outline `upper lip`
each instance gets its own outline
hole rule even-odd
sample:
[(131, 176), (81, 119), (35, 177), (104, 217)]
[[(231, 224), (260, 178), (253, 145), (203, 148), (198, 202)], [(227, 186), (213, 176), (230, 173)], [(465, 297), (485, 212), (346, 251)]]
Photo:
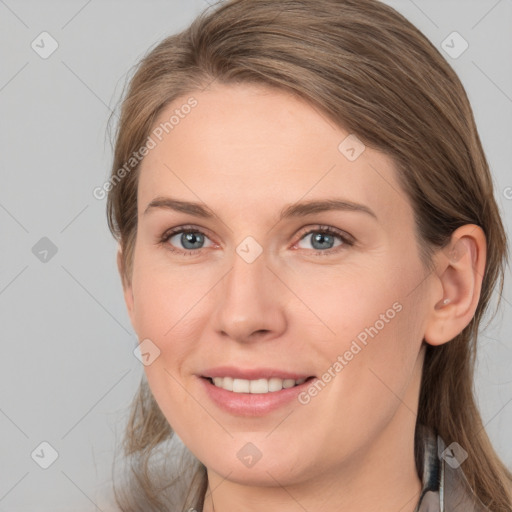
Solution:
[(285, 371), (280, 369), (270, 368), (256, 368), (244, 369), (239, 367), (227, 366), (208, 368), (202, 372), (200, 376), (209, 378), (222, 377), (231, 377), (240, 379), (251, 380), (276, 378), (285, 379), (292, 379), (297, 380), (310, 377), (313, 375), (305, 373)]

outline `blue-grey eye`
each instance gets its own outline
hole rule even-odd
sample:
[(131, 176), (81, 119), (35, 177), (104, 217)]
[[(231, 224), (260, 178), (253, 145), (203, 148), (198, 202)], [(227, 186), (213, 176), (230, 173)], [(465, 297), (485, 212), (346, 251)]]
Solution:
[(186, 250), (203, 249), (205, 243), (208, 239), (205, 235), (199, 232), (195, 231), (194, 232), (190, 231), (186, 232), (182, 231), (173, 235), (169, 238), (169, 242), (173, 245)]
[[(306, 249), (311, 248), (302, 246), (300, 244), (309, 238), (311, 241), (312, 248), (316, 250), (328, 250), (345, 243), (341, 235), (327, 233), (322, 230), (315, 230), (306, 234), (299, 242), (299, 246)], [(336, 239), (338, 239), (338, 243), (336, 243)]]

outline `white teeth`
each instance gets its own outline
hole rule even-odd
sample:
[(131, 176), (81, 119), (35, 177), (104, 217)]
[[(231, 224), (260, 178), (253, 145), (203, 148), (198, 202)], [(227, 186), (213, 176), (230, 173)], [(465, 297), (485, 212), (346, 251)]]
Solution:
[(225, 377), (224, 376), (223, 381), (220, 386), (227, 390), (232, 391), (233, 391), (233, 387), (234, 379), (230, 377)]
[(233, 378), (231, 377), (215, 377), (213, 380), (214, 385), (223, 389), (237, 393), (265, 394), (270, 392), (274, 392), (293, 387), (301, 384), (305, 382), (307, 378), (302, 378), (297, 380), (291, 379), (283, 379), (277, 378), (250, 380)]
[(234, 379), (233, 382), (233, 392), (240, 393), (250, 393), (250, 382), (249, 380), (241, 379)]
[(279, 378), (270, 378), (268, 382), (268, 391), (272, 392), (281, 390), (283, 386), (282, 385), (283, 381)]
[(259, 379), (257, 380), (253, 380), (249, 381), (250, 383), (250, 393), (258, 393), (256, 394), (268, 393), (269, 389), (269, 383), (267, 379)]
[(295, 384), (295, 380), (293, 379), (285, 379), (283, 382), (283, 388), (289, 388), (294, 386)]

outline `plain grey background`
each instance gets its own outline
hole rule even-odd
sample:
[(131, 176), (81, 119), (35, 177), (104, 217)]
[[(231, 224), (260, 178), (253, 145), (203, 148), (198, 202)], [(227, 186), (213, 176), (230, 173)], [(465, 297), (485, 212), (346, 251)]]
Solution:
[[(111, 509), (108, 504), (114, 447), (120, 440), (128, 408), (144, 369), (133, 354), (137, 341), (126, 313), (115, 262), (116, 245), (107, 230), (104, 200), (95, 199), (92, 192), (108, 178), (112, 152), (106, 134), (107, 120), (119, 98), (126, 74), (148, 49), (164, 37), (185, 27), (208, 4), (205, 0), (129, 1), (100, 0), (46, 1), (0, 0), (0, 326), (2, 338), (0, 364), (0, 512), (72, 510), (76, 512)], [(509, 234), (512, 215), (512, 0), (398, 0), (388, 1), (428, 36), (458, 73), (470, 97), (482, 141), (495, 178), (497, 196)], [(481, 410), (490, 438), (506, 464), (512, 468), (512, 339), (512, 295), (508, 273), (501, 312), (481, 336), (476, 387)], [(52, 448), (40, 443), (47, 442), (59, 456), (46, 470), (40, 466), (51, 462)]]

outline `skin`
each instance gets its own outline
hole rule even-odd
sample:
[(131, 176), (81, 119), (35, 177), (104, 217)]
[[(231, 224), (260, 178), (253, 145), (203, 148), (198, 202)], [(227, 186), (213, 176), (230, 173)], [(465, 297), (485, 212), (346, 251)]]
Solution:
[[(219, 86), (193, 94), (199, 104), (147, 155), (141, 165), (138, 198), (139, 224), (134, 253), (133, 274), (124, 280), (124, 294), (130, 319), (140, 341), (149, 338), (162, 352), (145, 370), (151, 390), (169, 423), (193, 454), (207, 467), (210, 488), (205, 501), (205, 512), (256, 511), (414, 511), (421, 488), (413, 458), (414, 432), (425, 343), (437, 345), (448, 342), (469, 323), (477, 306), (485, 263), (485, 236), (479, 226), (465, 225), (452, 234), (459, 256), (449, 259), (446, 249), (435, 254), (435, 272), (429, 272), (421, 263), (415, 235), (412, 206), (397, 182), (392, 159), (369, 147), (352, 163), (337, 148), (349, 134), (304, 101), (282, 91), (241, 84)], [(197, 374), (212, 366), (272, 367), (321, 377), (364, 329), (372, 325), (397, 302), (402, 308), (306, 406), (295, 401), (264, 416), (249, 418), (226, 413), (210, 401)], [(326, 211), (278, 221), (280, 210), (298, 201), (339, 198), (367, 206), (378, 218), (358, 211)], [(204, 204), (216, 214), (211, 220), (163, 208), (146, 208), (150, 202), (161, 195)], [(171, 228), (190, 225), (207, 236), (195, 255), (183, 255), (170, 249), (185, 250), (178, 236), (159, 244), (162, 235)], [(335, 238), (321, 250), (312, 239), (320, 226), (330, 226), (353, 237), (353, 246)], [(264, 251), (253, 263), (246, 262), (235, 250), (248, 235), (254, 238)], [(236, 453), (250, 441), (263, 456), (255, 465), (246, 468)], [(168, 106), (154, 126), (165, 120), (189, 98), (184, 96)], [(123, 277), (121, 252), (117, 260)], [(444, 297), (452, 302), (440, 308)]]

